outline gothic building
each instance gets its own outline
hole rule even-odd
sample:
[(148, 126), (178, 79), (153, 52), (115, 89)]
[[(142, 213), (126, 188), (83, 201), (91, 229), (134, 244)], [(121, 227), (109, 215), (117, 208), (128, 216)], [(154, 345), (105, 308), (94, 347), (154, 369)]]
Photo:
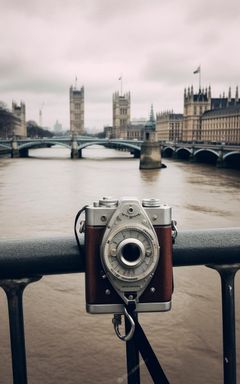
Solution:
[(145, 118), (141, 118), (137, 119), (132, 119), (130, 123), (127, 128), (127, 138), (133, 140), (142, 140), (144, 139), (144, 135), (145, 125), (147, 121)]
[(130, 92), (127, 93), (123, 95), (119, 95), (119, 92), (115, 92), (113, 95), (112, 104), (113, 102), (113, 119), (112, 134), (112, 138), (127, 138), (127, 128), (130, 123), (130, 109), (131, 105)]
[(211, 110), (205, 112), (201, 119), (201, 140), (205, 142), (213, 142), (231, 144), (240, 144), (240, 102), (238, 94), (238, 87), (236, 87), (236, 91), (234, 99), (231, 95), (231, 88), (229, 88), (228, 97), (223, 96), (216, 99), (211, 99)]
[(211, 98), (211, 88), (199, 90), (198, 94), (194, 94), (193, 87), (184, 90), (184, 110), (183, 123), (182, 140), (189, 142), (198, 141), (219, 143), (238, 144), (240, 143), (240, 102), (238, 92), (238, 87), (236, 87), (235, 97), (232, 97), (230, 87), (227, 98), (224, 93), (217, 98)]
[(204, 112), (211, 109), (211, 88), (203, 90), (199, 90), (198, 94), (194, 94), (193, 86), (187, 90), (184, 90), (184, 107), (183, 124), (182, 141), (197, 141), (201, 140), (201, 118)]
[(177, 142), (182, 141), (183, 121), (183, 114), (179, 114), (175, 113), (172, 111), (164, 111), (166, 112), (157, 113), (156, 118), (156, 139), (160, 141), (170, 141)]
[(19, 122), (15, 124), (14, 130), (14, 135), (17, 137), (27, 137), (26, 117), (26, 108), (24, 103), (22, 101), (19, 106), (17, 103), (13, 101), (12, 104), (12, 112), (19, 120)]
[(71, 86), (70, 89), (70, 132), (73, 133), (80, 135), (84, 133), (84, 89), (83, 85), (79, 90), (76, 85), (75, 87)]

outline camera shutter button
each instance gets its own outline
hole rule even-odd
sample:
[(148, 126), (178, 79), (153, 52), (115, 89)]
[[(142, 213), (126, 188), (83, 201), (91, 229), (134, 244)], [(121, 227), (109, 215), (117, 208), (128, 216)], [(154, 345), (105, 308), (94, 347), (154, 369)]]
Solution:
[(160, 200), (158, 199), (153, 198), (149, 198), (147, 199), (143, 199), (142, 202), (142, 206), (146, 208), (157, 207), (161, 206), (160, 205)]

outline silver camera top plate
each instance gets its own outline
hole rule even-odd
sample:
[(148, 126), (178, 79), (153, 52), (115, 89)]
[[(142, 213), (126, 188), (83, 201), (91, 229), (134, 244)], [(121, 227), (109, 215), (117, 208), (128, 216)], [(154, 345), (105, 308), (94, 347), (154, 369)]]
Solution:
[[(115, 211), (119, 205), (119, 201), (115, 199), (111, 198), (102, 198), (99, 202), (95, 202), (91, 205), (86, 208), (86, 221), (88, 225), (93, 226), (102, 226), (107, 224)], [(154, 226), (159, 225), (163, 226), (166, 225), (171, 225), (172, 217), (172, 211), (171, 207), (166, 204), (161, 204), (159, 201), (156, 205), (156, 199), (144, 199), (142, 203), (145, 210), (147, 214), (149, 219)], [(133, 201), (137, 199), (124, 198), (120, 201), (123, 202)], [(132, 215), (133, 217), (134, 213), (133, 211)]]

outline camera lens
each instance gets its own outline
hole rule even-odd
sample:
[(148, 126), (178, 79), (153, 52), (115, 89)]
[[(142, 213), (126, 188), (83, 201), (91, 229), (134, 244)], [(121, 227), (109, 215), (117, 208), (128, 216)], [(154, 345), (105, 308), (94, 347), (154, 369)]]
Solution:
[(122, 251), (122, 255), (125, 260), (131, 263), (134, 262), (136, 262), (139, 258), (141, 254), (141, 251), (138, 245), (133, 243), (129, 243), (124, 246), (123, 245)]
[[(138, 280), (142, 282), (151, 277), (151, 274), (156, 268), (159, 256), (159, 252), (158, 239), (155, 240), (154, 233), (149, 230), (142, 225), (132, 223), (135, 225), (121, 225), (106, 238), (101, 247), (101, 258), (105, 271), (109, 273), (109, 279), (114, 278), (114, 284), (123, 284), (123, 282), (133, 284), (134, 288), (140, 290), (140, 285), (137, 285)], [(130, 291), (132, 290), (125, 285), (124, 285), (123, 289)]]
[(144, 254), (145, 253), (143, 244), (137, 239), (133, 238), (129, 238), (124, 240), (119, 244), (117, 251), (117, 257), (123, 267), (127, 267), (132, 268), (138, 266), (142, 261)]

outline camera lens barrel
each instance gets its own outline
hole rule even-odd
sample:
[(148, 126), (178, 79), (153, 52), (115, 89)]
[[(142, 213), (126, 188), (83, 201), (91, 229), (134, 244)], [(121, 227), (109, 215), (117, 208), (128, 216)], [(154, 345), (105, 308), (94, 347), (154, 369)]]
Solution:
[(135, 267), (140, 264), (145, 254), (145, 252), (144, 245), (137, 239), (133, 238), (129, 238), (124, 240), (119, 244), (117, 251), (117, 256), (119, 260), (123, 265), (124, 266), (128, 268), (132, 268)]

